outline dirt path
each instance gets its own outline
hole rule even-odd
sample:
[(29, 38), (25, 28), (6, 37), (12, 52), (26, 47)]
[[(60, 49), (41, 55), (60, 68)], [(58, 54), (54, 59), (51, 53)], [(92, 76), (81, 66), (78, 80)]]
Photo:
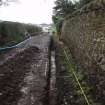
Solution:
[[(29, 40), (30, 41), (17, 49), (10, 51), (9, 54), (5, 55), (4, 60), (0, 65), (0, 105), (41, 105), (44, 103), (44, 99), (46, 94), (47, 76), (49, 64), (49, 52), (50, 36), (43, 35), (39, 36), (33, 37)], [(14, 55), (12, 57), (12, 55), (14, 51)], [(6, 58), (7, 56), (8, 58), (8, 59)]]

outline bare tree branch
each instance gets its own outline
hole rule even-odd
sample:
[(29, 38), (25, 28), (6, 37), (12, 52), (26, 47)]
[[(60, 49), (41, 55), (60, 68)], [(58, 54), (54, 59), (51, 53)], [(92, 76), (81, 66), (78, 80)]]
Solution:
[(18, 0), (0, 0), (0, 6), (5, 5), (9, 5), (10, 2), (16, 2)]

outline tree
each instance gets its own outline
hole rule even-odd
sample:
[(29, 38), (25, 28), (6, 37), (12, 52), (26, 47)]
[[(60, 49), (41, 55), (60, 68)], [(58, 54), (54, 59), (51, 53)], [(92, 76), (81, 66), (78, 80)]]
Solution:
[(64, 19), (68, 14), (72, 14), (75, 10), (75, 6), (72, 1), (68, 0), (56, 0), (55, 3), (56, 6), (54, 8), (54, 16), (53, 14), (52, 19), (55, 25), (57, 32), (58, 35), (62, 34), (61, 33), (62, 24)]
[(52, 18), (53, 21), (55, 25), (57, 33), (59, 36), (61, 34), (61, 30), (64, 18), (60, 17), (62, 16), (57, 16), (59, 17), (53, 15)]
[(85, 5), (93, 1), (94, 0), (80, 0), (77, 4), (79, 9), (80, 8), (81, 8)]
[(65, 17), (66, 16), (71, 13), (75, 10), (75, 6), (72, 1), (68, 0), (58, 0), (56, 1), (55, 2), (56, 7), (55, 5), (54, 9), (54, 14), (58, 16), (58, 15), (61, 16)]
[(0, 0), (0, 6), (5, 5), (9, 5), (10, 2), (16, 2), (18, 0)]
[(74, 0), (74, 2), (73, 2), (70, 0), (56, 0), (55, 3), (54, 12), (54, 16), (53, 14), (52, 19), (55, 25), (57, 32), (60, 33), (62, 26), (63, 21), (66, 16), (71, 14), (76, 10), (80, 9), (81, 8), (85, 5), (91, 2), (92, 1), (94, 0), (79, 0), (78, 2)]

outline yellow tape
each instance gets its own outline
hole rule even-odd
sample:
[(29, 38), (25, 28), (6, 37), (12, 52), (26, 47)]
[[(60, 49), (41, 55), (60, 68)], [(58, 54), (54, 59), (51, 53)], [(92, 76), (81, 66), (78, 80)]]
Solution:
[(69, 62), (69, 58), (64, 48), (63, 48), (66, 60), (68, 61), (66, 62), (73, 74), (77, 82), (82, 93), (87, 104), (87, 105), (91, 105), (82, 87), (81, 83), (80, 83), (78, 78), (74, 70), (71, 65), (70, 60)]

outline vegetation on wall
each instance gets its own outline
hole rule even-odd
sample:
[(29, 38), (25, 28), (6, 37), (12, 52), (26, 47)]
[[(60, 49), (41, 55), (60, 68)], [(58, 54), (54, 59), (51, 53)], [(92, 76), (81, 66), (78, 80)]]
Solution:
[(94, 0), (80, 0), (80, 1), (76, 3), (77, 9), (80, 8), (81, 8), (85, 5), (93, 1)]
[(72, 2), (69, 0), (56, 0), (55, 3), (56, 6), (54, 8), (54, 16), (53, 14), (52, 19), (55, 25), (57, 32), (57, 34), (60, 34), (62, 25), (64, 19), (67, 15), (67, 14), (71, 13), (75, 10), (75, 6), (74, 6), (73, 2)]
[(78, 1), (73, 2), (70, 0), (56, 0), (55, 3), (55, 7), (52, 9), (54, 9), (54, 13), (52, 17), (53, 22), (55, 25), (57, 32), (58, 35), (60, 35), (63, 21), (65, 17), (68, 17), (66, 16), (70, 15), (75, 11), (81, 8), (85, 5), (94, 0), (80, 0), (77, 2)]
[(105, 59), (105, 52), (104, 54), (105, 44), (104, 42), (105, 38), (105, 25), (104, 27), (105, 21), (105, 11), (104, 13), (105, 7), (105, 0), (97, 0), (93, 1), (81, 9), (77, 11), (79, 13), (73, 13), (76, 14), (71, 16), (73, 17), (70, 17), (66, 18), (65, 23), (63, 26), (62, 34), (61, 38), (63, 41), (69, 48), (72, 54), (79, 66), (82, 66), (83, 70), (83, 71), (86, 75), (88, 84), (92, 86), (92, 88), (93, 88), (91, 92), (95, 101), (95, 102), (100, 103), (103, 105), (105, 105), (105, 99), (104, 101), (105, 93), (104, 95), (105, 89), (105, 72), (104, 74), (105, 68), (105, 63), (103, 62)]

